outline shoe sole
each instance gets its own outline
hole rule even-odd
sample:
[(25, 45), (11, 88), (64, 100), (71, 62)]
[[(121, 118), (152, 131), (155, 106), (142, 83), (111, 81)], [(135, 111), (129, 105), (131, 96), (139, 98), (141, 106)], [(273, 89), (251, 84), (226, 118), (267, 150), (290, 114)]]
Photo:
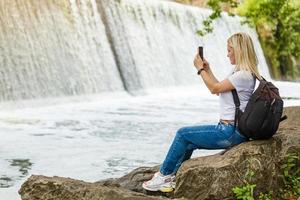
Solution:
[(174, 191), (173, 190), (173, 188), (172, 187), (168, 188), (170, 187), (166, 188), (160, 188), (159, 191), (166, 193)]
[(146, 190), (155, 192), (156, 191), (160, 191), (165, 193), (172, 192), (174, 189), (171, 187), (167, 187), (153, 188), (149, 188), (146, 186), (142, 185), (142, 187)]

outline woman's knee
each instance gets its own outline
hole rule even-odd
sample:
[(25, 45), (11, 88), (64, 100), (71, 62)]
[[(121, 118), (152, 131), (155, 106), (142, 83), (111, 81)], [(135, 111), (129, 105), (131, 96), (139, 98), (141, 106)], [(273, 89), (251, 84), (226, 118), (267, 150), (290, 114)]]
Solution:
[(183, 127), (179, 129), (178, 129), (176, 133), (176, 136), (180, 138), (185, 136), (189, 131), (189, 127)]

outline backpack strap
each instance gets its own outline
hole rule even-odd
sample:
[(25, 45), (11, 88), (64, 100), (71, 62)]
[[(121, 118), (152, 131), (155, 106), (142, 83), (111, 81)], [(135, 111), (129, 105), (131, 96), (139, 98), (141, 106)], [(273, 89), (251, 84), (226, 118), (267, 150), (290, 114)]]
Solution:
[(235, 131), (237, 123), (240, 110), (240, 102), (236, 89), (231, 90), (232, 93), (235, 106), (235, 112), (234, 127), (234, 131)]
[(259, 81), (263, 80), (266, 81), (266, 80), (262, 75), (260, 80), (260, 77), (259, 79), (257, 75), (256, 77), (256, 75), (252, 73), (253, 77), (255, 77), (255, 79), (257, 79)]
[(286, 120), (288, 118), (287, 115), (285, 115), (280, 118), (280, 122)]
[[(230, 91), (232, 92), (232, 93), (235, 106), (235, 112), (234, 127), (234, 131), (235, 131), (238, 119), (238, 117), (240, 114), (240, 102), (236, 89), (234, 89)], [(255, 79), (254, 86), (257, 78), (258, 81), (264, 80), (265, 81), (264, 77), (261, 76), (262, 79), (260, 79), (254, 74), (252, 74)]]

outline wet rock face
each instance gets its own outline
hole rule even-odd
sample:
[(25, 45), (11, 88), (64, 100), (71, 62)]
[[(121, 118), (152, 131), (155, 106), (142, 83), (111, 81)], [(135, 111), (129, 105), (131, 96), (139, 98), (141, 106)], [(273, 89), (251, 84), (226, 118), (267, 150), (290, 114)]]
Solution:
[(140, 187), (144, 181), (149, 180), (152, 176), (159, 168), (159, 166), (150, 168), (146, 167), (141, 167), (122, 177), (117, 179), (108, 179), (94, 183), (90, 183), (66, 178), (56, 177), (34, 176), (30, 177), (22, 186), (19, 192), (24, 200), (46, 200), (50, 199), (61, 200), (82, 200), (107, 199), (112, 200), (116, 199), (120, 200), (127, 199), (156, 199), (183, 198), (195, 200), (233, 199), (233, 195), (232, 188), (242, 184), (249, 169), (253, 170), (255, 174), (251, 181), (256, 184), (256, 193), (270, 191), (276, 192), (283, 183), (279, 174), (282, 174), (281, 166), (284, 162), (284, 158), (290, 153), (293, 152), (300, 156), (300, 107), (285, 108), (285, 112), (289, 118), (281, 124), (277, 134), (271, 140), (251, 141), (238, 145), (227, 151), (222, 155), (217, 155), (195, 158), (184, 162), (177, 174), (175, 192), (166, 194), (158, 193), (148, 193)]

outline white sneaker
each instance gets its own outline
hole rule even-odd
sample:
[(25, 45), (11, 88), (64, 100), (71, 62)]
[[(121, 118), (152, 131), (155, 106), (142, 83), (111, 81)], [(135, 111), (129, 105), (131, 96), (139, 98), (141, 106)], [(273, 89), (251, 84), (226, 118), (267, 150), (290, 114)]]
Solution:
[(174, 188), (174, 184), (175, 176), (173, 175), (167, 175), (165, 176), (160, 173), (161, 172), (156, 172), (152, 178), (152, 179), (143, 183), (142, 187), (147, 190), (152, 191), (170, 192), (172, 192)]

